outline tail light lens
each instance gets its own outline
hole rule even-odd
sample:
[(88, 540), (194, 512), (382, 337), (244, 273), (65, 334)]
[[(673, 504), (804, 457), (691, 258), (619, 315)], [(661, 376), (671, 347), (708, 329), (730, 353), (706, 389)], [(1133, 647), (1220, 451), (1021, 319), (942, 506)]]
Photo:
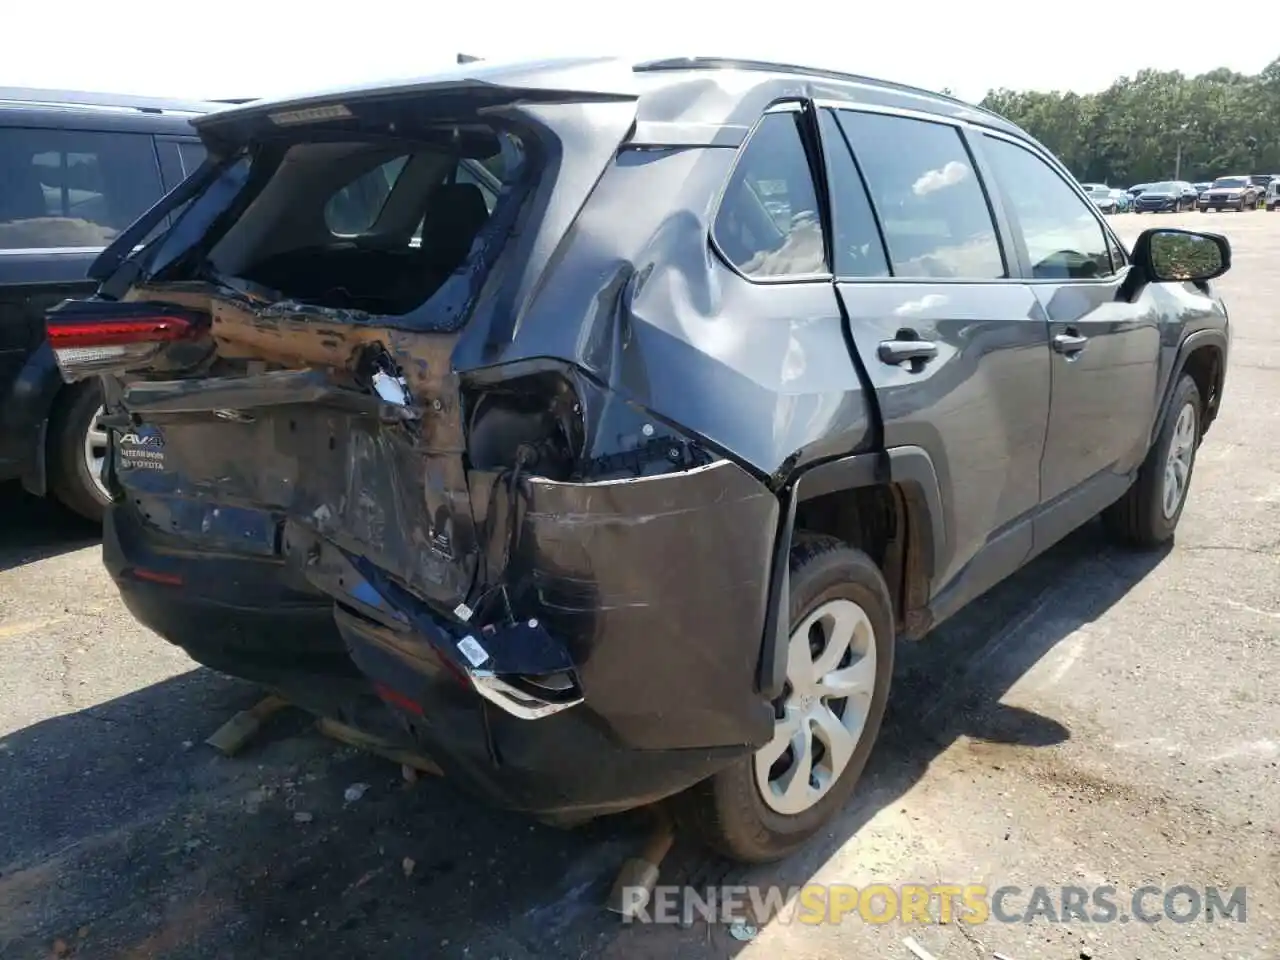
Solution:
[(153, 304), (81, 301), (67, 301), (46, 315), (46, 334), (64, 380), (70, 382), (106, 372), (135, 369), (146, 365), (168, 346), (181, 342), (198, 340), (208, 328), (208, 317), (204, 314)]

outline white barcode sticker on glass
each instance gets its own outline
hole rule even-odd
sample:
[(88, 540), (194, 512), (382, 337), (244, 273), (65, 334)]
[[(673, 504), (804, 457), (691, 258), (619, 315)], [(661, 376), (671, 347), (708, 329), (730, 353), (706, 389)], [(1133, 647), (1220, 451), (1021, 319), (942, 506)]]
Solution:
[(458, 642), (457, 647), (467, 659), (473, 667), (478, 667), (489, 659), (488, 653), (478, 641), (472, 636), (468, 635)]

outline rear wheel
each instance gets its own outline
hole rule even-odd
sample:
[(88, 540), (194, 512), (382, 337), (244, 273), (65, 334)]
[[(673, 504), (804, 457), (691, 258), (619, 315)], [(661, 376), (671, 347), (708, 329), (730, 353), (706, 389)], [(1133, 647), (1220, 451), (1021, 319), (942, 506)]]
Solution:
[(734, 859), (749, 862), (767, 862), (783, 858), (799, 848), (842, 808), (866, 765), (883, 718), (892, 673), (893, 617), (888, 589), (879, 569), (868, 556), (831, 537), (801, 535), (791, 553), (791, 604), (786, 686), (775, 706), (774, 737), (757, 752), (691, 789), (678, 801), (685, 821), (709, 846)]
[(1200, 393), (1193, 379), (1184, 373), (1178, 382), (1168, 414), (1159, 436), (1149, 451), (1134, 483), (1121, 499), (1102, 512), (1103, 520), (1109, 531), (1122, 542), (1139, 547), (1155, 547), (1171, 539), (1179, 521), (1189, 489), (1199, 443), (1202, 410)]
[(67, 387), (62, 395), (51, 419), (48, 446), (50, 473), (50, 487), (55, 497), (68, 508), (94, 522), (101, 522), (109, 496), (101, 476), (107, 448), (107, 432), (97, 423), (103, 411), (100, 384), (94, 379)]

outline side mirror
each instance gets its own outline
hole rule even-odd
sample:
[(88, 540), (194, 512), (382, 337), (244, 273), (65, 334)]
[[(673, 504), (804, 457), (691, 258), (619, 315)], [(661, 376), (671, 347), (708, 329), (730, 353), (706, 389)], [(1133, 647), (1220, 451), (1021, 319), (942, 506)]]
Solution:
[(1156, 282), (1204, 282), (1223, 275), (1231, 267), (1231, 246), (1226, 236), (1178, 229), (1156, 228), (1142, 232), (1133, 247), (1133, 261), (1145, 274), (1148, 280)]

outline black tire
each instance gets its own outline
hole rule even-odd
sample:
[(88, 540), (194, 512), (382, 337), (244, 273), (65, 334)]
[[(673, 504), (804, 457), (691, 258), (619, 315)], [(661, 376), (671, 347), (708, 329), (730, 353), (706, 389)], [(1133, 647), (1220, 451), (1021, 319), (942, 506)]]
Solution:
[(100, 382), (94, 378), (66, 387), (59, 398), (50, 421), (48, 444), (49, 487), (56, 499), (72, 511), (95, 523), (101, 523), (107, 500), (94, 482), (84, 456), (85, 437), (102, 402)]
[(791, 624), (796, 625), (820, 605), (834, 599), (850, 599), (862, 607), (872, 624), (876, 656), (874, 687), (863, 730), (848, 763), (820, 801), (797, 815), (785, 815), (766, 806), (756, 779), (753, 753), (675, 799), (678, 820), (705, 844), (728, 858), (752, 864), (781, 860), (803, 845), (843, 808), (870, 757), (884, 714), (893, 669), (894, 621), (889, 590), (877, 565), (865, 554), (832, 537), (800, 533), (790, 554)]
[[(1172, 539), (1185, 504), (1193, 478), (1195, 461), (1202, 434), (1203, 405), (1196, 382), (1189, 375), (1183, 374), (1178, 381), (1161, 431), (1140, 468), (1135, 481), (1125, 495), (1101, 513), (1104, 524), (1113, 537), (1126, 545), (1142, 548), (1158, 547)], [(1176, 509), (1166, 517), (1162, 502), (1165, 469), (1180, 413), (1188, 405), (1192, 406), (1194, 441), (1191, 446), (1185, 479)]]

